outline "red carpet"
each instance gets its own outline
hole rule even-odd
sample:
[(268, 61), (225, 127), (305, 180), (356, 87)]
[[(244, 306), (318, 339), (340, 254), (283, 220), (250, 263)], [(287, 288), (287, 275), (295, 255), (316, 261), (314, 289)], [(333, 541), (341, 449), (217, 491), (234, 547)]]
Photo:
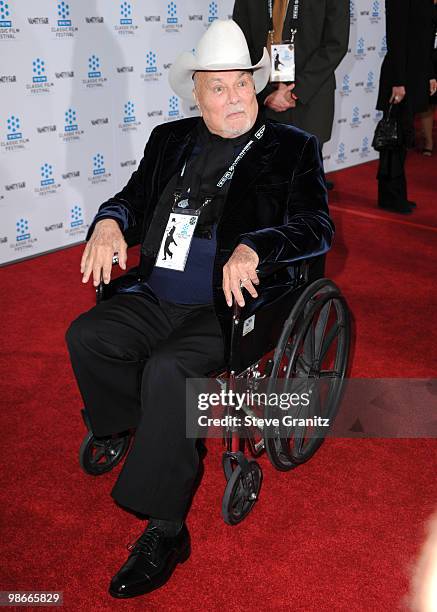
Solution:
[[(116, 473), (93, 479), (80, 471), (77, 454), (84, 431), (79, 411), (82, 404), (69, 367), (63, 336), (70, 320), (93, 303), (93, 289), (81, 286), (79, 275), (80, 246), (2, 269), (2, 437), (3, 443), (1, 481), (2, 544), (0, 590), (62, 590), (65, 610), (128, 610), (179, 611), (216, 610), (371, 611), (403, 609), (412, 563), (423, 538), (423, 522), (437, 506), (436, 440), (329, 440), (309, 463), (290, 473), (276, 472), (263, 457), (264, 483), (260, 500), (250, 517), (238, 527), (227, 527), (219, 515), (224, 482), (221, 470), (221, 449), (217, 440), (209, 442), (203, 481), (188, 519), (193, 541), (193, 555), (162, 590), (135, 600), (120, 603), (106, 594), (109, 580), (127, 556), (124, 546), (143, 530), (137, 519), (114, 505), (109, 495)], [(331, 195), (332, 211), (337, 227), (336, 244), (329, 258), (329, 274), (342, 288), (354, 313), (356, 337), (352, 375), (366, 377), (409, 377), (436, 376), (437, 347), (432, 337), (437, 305), (435, 278), (437, 257), (436, 158), (426, 159), (414, 153), (409, 158), (410, 198), (418, 202), (418, 212), (406, 218), (375, 209), (375, 163), (371, 163), (332, 175), (337, 188)]]

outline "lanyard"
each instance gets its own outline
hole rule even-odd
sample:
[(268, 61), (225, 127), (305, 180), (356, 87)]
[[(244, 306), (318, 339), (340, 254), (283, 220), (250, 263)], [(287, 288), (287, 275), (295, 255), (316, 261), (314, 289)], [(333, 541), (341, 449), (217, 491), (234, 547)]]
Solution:
[[(218, 182), (216, 186), (220, 190), (226, 183), (226, 182), (232, 178), (235, 168), (251, 148), (255, 141), (252, 138), (244, 147), (240, 153), (236, 157), (222, 177)], [(265, 123), (255, 132), (254, 137), (259, 141), (262, 137), (265, 130)]]
[[(244, 157), (256, 141), (252, 137), (247, 143), (233, 161), (220, 179), (216, 184), (217, 190), (220, 190), (233, 175), (235, 169), (238, 164)], [(181, 171), (178, 176), (176, 188), (176, 192), (180, 196), (183, 178), (188, 160), (192, 152), (192, 146), (190, 149), (185, 159), (185, 161)], [(255, 132), (254, 137), (259, 141), (265, 133), (265, 123)]]
[[(284, 30), (286, 25), (289, 29), (291, 37), (290, 41), (293, 43), (294, 42), (294, 38), (297, 32), (297, 24), (299, 16), (300, 0), (288, 0), (286, 13), (285, 11)], [(269, 17), (270, 23), (269, 31), (272, 33), (274, 32), (273, 18), (273, 0), (267, 0), (268, 4)], [(294, 2), (293, 3), (293, 7), (290, 16), (289, 13), (289, 9), (290, 1)]]

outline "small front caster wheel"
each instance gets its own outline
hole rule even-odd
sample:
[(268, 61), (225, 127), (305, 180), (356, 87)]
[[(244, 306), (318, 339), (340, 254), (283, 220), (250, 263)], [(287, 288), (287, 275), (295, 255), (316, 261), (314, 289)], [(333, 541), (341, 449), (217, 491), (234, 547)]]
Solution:
[(230, 476), (224, 494), (222, 504), (222, 515), (225, 522), (230, 525), (235, 525), (242, 521), (252, 509), (258, 498), (262, 480), (262, 472), (259, 465), (256, 461), (252, 460), (248, 462), (248, 466), (244, 473), (241, 467), (237, 465)]
[(94, 476), (98, 476), (112, 470), (123, 458), (128, 450), (131, 437), (129, 433), (120, 434), (102, 438), (96, 438), (92, 432), (88, 432), (81, 445), (79, 453), (79, 459), (82, 469), (87, 473)]

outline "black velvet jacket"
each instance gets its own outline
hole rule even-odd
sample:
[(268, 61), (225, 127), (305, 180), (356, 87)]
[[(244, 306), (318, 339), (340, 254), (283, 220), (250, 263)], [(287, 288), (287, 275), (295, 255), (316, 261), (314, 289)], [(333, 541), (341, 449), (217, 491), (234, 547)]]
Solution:
[[(330, 247), (334, 228), (328, 214), (326, 186), (320, 148), (316, 137), (290, 126), (264, 120), (265, 128), (263, 136), (248, 152), (235, 168), (222, 216), (217, 227), (217, 249), (212, 280), (215, 310), (221, 324), (226, 346), (230, 327), (227, 323), (231, 316), (231, 309), (227, 306), (222, 289), (222, 268), (244, 236), (255, 246), (259, 259), (259, 270), (284, 268), (297, 260), (325, 253)], [(90, 229), (89, 236), (96, 221), (105, 218), (124, 219), (124, 235), (129, 245), (142, 243), (160, 196), (173, 175), (181, 170), (186, 153), (194, 136), (199, 118), (195, 117), (159, 125), (152, 131), (140, 164), (123, 190), (102, 205)], [(132, 286), (140, 274), (146, 281), (158, 253), (150, 253), (146, 244), (142, 244), (139, 266), (132, 275)], [(266, 300), (273, 285), (264, 289), (261, 283), (258, 292), (260, 301)], [(281, 284), (287, 283), (287, 276), (281, 278)]]

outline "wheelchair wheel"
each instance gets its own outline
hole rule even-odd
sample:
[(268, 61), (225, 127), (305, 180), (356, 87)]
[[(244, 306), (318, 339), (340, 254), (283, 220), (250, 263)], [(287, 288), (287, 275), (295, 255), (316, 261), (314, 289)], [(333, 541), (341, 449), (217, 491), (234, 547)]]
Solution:
[(230, 525), (235, 525), (242, 521), (252, 509), (258, 499), (262, 478), (262, 472), (258, 463), (252, 459), (247, 462), (247, 469), (243, 470), (241, 466), (237, 465), (230, 476), (226, 486), (222, 502), (222, 515), (225, 522)]
[(88, 432), (81, 445), (79, 453), (79, 459), (81, 467), (86, 473), (94, 476), (98, 476), (112, 470), (123, 458), (128, 450), (131, 437), (129, 433), (102, 438), (96, 438), (92, 432)]
[(350, 320), (349, 311), (342, 295), (334, 283), (326, 279), (320, 279), (311, 284), (303, 293), (293, 308), (291, 313), (285, 324), (274, 354), (274, 363), (266, 393), (285, 392), (289, 389), (310, 388), (311, 400), (307, 408), (300, 407), (293, 411), (294, 423), (284, 424), (284, 413), (276, 406), (265, 406), (265, 418), (279, 418), (280, 426), (268, 425), (265, 430), (265, 446), (270, 461), (278, 470), (287, 471), (309, 460), (321, 445), (327, 432), (327, 428), (308, 425), (300, 423), (311, 423), (311, 417), (317, 416), (323, 419), (328, 419), (331, 426), (338, 410), (344, 385), (344, 378), (348, 364), (350, 341)]

